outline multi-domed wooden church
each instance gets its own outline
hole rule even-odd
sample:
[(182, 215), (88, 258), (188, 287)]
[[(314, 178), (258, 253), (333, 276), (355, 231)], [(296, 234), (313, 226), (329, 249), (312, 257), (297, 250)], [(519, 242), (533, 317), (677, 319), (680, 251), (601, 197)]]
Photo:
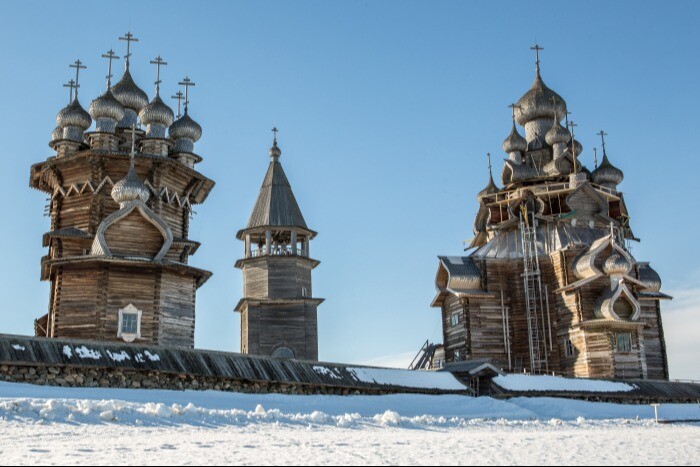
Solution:
[[(184, 113), (176, 115), (160, 96), (160, 67), (167, 64), (159, 57), (153, 63), (158, 68), (154, 97), (149, 101), (147, 94), (136, 85), (130, 73), (131, 43), (137, 40), (130, 33), (123, 38), (127, 43), (126, 68), (120, 81), (111, 85), (112, 60), (119, 58), (111, 51), (103, 56), (110, 61), (105, 93), (93, 100), (86, 112), (79, 102), (79, 73), (84, 67), (79, 60), (73, 66), (77, 77), (69, 83), (71, 93), (68, 105), (60, 111), (50, 144), (56, 154), (31, 168), (30, 185), (48, 194), (51, 228), (42, 239), (49, 252), (41, 262), (41, 277), (51, 283), (48, 313), (35, 321), (37, 336), (99, 340), (121, 340), (189, 348), (194, 345), (196, 291), (212, 274), (188, 264), (189, 257), (197, 251), (199, 243), (188, 236), (193, 205), (204, 202), (215, 183), (195, 170), (195, 165), (203, 159), (194, 152), (194, 144), (202, 135), (202, 128), (189, 115), (188, 88), (194, 84), (187, 78), (181, 83), (185, 88)], [(95, 121), (94, 130), (86, 132)]]
[[(474, 237), (465, 256), (440, 256), (436, 279), (437, 295), (431, 304), (442, 312), (445, 363), (454, 365), (466, 360), (486, 360), (509, 371), (547, 372), (580, 377), (668, 379), (668, 369), (660, 307), (663, 300), (671, 298), (661, 292), (661, 279), (648, 263), (636, 261), (627, 247), (628, 242), (635, 241), (623, 193), (618, 188), (624, 173), (609, 161), (602, 130), (602, 161), (591, 171), (577, 161), (583, 147), (574, 137), (575, 124), (568, 121), (566, 101), (545, 84), (540, 74), (539, 46), (534, 46), (537, 56), (534, 83), (514, 106), (512, 130), (501, 146), (506, 155), (499, 188), (491, 176), (486, 187), (477, 196), (479, 208), (474, 224)], [(524, 127), (524, 138), (519, 132), (518, 125)]]

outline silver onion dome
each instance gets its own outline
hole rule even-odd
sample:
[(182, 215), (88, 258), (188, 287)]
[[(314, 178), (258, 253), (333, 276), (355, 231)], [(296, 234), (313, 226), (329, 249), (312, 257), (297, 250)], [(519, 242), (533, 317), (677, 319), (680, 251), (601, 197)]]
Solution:
[(106, 92), (91, 102), (89, 110), (90, 114), (96, 122), (96, 131), (114, 133), (117, 123), (123, 119), (125, 114), (125, 109), (121, 103), (117, 100), (109, 88)]
[(133, 162), (133, 160), (126, 176), (115, 184), (111, 191), (111, 196), (120, 206), (127, 202), (138, 200), (140, 199), (142, 202), (146, 203), (150, 197), (150, 192), (148, 188), (138, 177), (135, 172)]
[(63, 135), (63, 129), (58, 126), (52, 131), (51, 136), (51, 142), (54, 142), (59, 140), (62, 139)]
[(553, 119), (553, 124), (550, 130), (546, 133), (545, 138), (546, 143), (551, 146), (561, 143), (567, 143), (571, 140), (571, 135), (568, 129), (564, 128), (557, 119)]
[(605, 274), (610, 275), (619, 275), (628, 274), (631, 268), (631, 266), (627, 259), (618, 253), (614, 253), (606, 260), (603, 266), (603, 270)]
[(142, 123), (146, 125), (146, 129), (147, 137), (154, 138), (165, 138), (167, 128), (173, 124), (174, 118), (174, 113), (172, 109), (164, 103), (157, 93), (153, 100), (149, 103), (140, 111), (139, 116)]
[(281, 155), (281, 150), (278, 146), (276, 140), (273, 141), (273, 146), (271, 147), (269, 151), (269, 155), (271, 159), (276, 161)]
[(202, 127), (188, 115), (187, 110), (182, 116), (169, 126), (169, 136), (175, 141), (175, 145), (172, 150), (173, 153), (183, 152), (192, 153), (194, 150), (194, 143), (200, 139), (202, 134)]
[(60, 111), (57, 116), (57, 126), (64, 128), (71, 126), (72, 127), (76, 127), (85, 130), (90, 127), (92, 120), (88, 112), (84, 110), (78, 100), (74, 99), (71, 103)]
[(525, 138), (521, 136), (516, 127), (515, 122), (513, 122), (511, 133), (509, 135), (502, 143), (502, 147), (505, 152), (509, 154), (513, 152), (524, 152), (527, 148), (527, 142)]
[(638, 263), (639, 267), (638, 269), (639, 279), (644, 285), (645, 291), (650, 292), (657, 293), (660, 291), (662, 284), (661, 279), (659, 275), (654, 269), (650, 267), (649, 263)]
[(547, 87), (541, 78), (538, 71), (532, 86), (518, 101), (515, 108), (515, 115), (517, 123), (524, 126), (529, 121), (541, 118), (550, 118), (554, 117), (556, 111), (556, 118), (560, 119), (566, 114), (567, 110), (565, 101), (554, 91)]
[(83, 133), (90, 127), (92, 120), (88, 112), (83, 109), (83, 108), (76, 97), (71, 103), (59, 112), (56, 119), (58, 127), (62, 128), (63, 132), (62, 139), (70, 140), (79, 142), (83, 142)]
[(624, 178), (623, 172), (619, 169), (611, 164), (608, 159), (606, 154), (604, 154), (603, 159), (599, 167), (596, 168), (592, 173), (591, 178), (594, 183), (611, 188), (614, 188), (622, 182)]
[(114, 96), (126, 109), (125, 115), (120, 122), (118, 126), (121, 128), (130, 128), (137, 123), (137, 118), (138, 114), (148, 103), (148, 95), (136, 85), (128, 69), (127, 69), (119, 82), (114, 85), (111, 89)]

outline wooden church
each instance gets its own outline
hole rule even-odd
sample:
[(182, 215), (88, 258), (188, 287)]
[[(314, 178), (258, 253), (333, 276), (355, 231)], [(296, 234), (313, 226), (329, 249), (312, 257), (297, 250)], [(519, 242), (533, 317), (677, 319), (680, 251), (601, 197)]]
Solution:
[[(464, 256), (440, 256), (436, 279), (437, 294), (432, 303), (442, 314), (444, 357), (447, 366), (470, 360), (486, 360), (508, 371), (558, 374), (575, 377), (669, 379), (660, 303), (671, 298), (662, 293), (660, 277), (648, 263), (637, 261), (630, 252), (629, 242), (637, 240), (630, 226), (628, 210), (623, 194), (618, 188), (624, 173), (610, 162), (605, 147), (605, 133), (601, 131), (603, 158), (591, 171), (577, 161), (583, 147), (574, 137), (575, 124), (568, 121), (567, 105), (563, 98), (545, 85), (540, 73), (539, 46), (534, 46), (537, 56), (534, 84), (513, 107), (513, 127), (502, 146), (506, 155), (499, 189), (491, 176), (487, 185), (477, 196), (479, 208), (474, 225), (475, 237)], [(519, 133), (518, 125), (524, 127), (525, 137)]]
[(48, 253), (41, 261), (41, 278), (51, 283), (48, 313), (35, 321), (36, 336), (135, 342), (189, 348), (194, 346), (195, 300), (197, 290), (212, 273), (189, 265), (189, 257), (197, 251), (199, 243), (188, 236), (194, 205), (205, 202), (215, 183), (195, 170), (195, 165), (203, 159), (194, 152), (194, 144), (201, 137), (202, 129), (189, 115), (189, 88), (194, 85), (187, 77), (181, 84), (185, 87), (184, 113), (180, 115), (180, 101), (184, 94), (178, 91), (178, 116), (160, 97), (160, 68), (167, 64), (159, 57), (151, 62), (157, 69), (155, 94), (149, 103), (148, 95), (135, 84), (130, 72), (131, 43), (137, 41), (130, 33), (121, 39), (127, 42), (126, 68), (121, 80), (111, 86), (111, 60), (120, 58), (111, 51), (104, 56), (110, 62), (106, 90), (84, 110), (79, 101), (79, 72), (85, 68), (78, 60), (73, 66), (76, 78), (68, 84), (71, 93), (68, 105), (59, 112), (50, 145), (56, 154), (31, 167), (30, 186), (48, 194), (47, 214), (50, 218), (50, 230), (42, 238)]
[(269, 166), (246, 228), (239, 231), (236, 238), (244, 242), (245, 257), (236, 261), (236, 267), (243, 271), (243, 297), (234, 309), (241, 314), (241, 353), (268, 356), (279, 358), (293, 358), (305, 360), (318, 360), (318, 340), (317, 307), (324, 301), (312, 295), (312, 270), (321, 263), (312, 258), (310, 252), (310, 242), (318, 234), (308, 227), (280, 162), (281, 150), (277, 144), (277, 128), (273, 128), (275, 135), (269, 154), (270, 159)]

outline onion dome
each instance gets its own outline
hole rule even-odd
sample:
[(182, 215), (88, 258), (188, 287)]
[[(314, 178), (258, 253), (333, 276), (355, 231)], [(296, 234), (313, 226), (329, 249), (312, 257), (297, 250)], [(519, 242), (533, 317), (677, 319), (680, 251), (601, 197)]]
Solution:
[(57, 126), (63, 129), (63, 139), (81, 142), (83, 141), (83, 133), (90, 127), (92, 120), (88, 112), (83, 109), (76, 97), (71, 103), (60, 111), (57, 116)]
[(123, 106), (115, 97), (110, 88), (106, 92), (91, 102), (89, 110), (90, 114), (96, 123), (96, 131), (114, 133), (117, 123), (123, 119), (125, 114), (125, 110)]
[(606, 260), (603, 266), (603, 271), (608, 275), (621, 275), (628, 274), (631, 268), (631, 266), (627, 259), (618, 253), (614, 253)]
[(200, 139), (202, 134), (202, 127), (189, 116), (186, 109), (184, 115), (169, 126), (169, 134), (172, 139), (175, 140), (175, 145), (172, 150), (173, 153), (184, 152), (192, 153), (194, 150), (194, 143)]
[(165, 138), (166, 134), (166, 129), (172, 125), (174, 120), (174, 113), (172, 109), (163, 102), (158, 93), (157, 93), (153, 100), (140, 111), (139, 116), (142, 123), (146, 125), (146, 136), (149, 138)]
[(118, 83), (113, 86), (111, 90), (114, 96), (124, 107), (126, 111), (124, 116), (117, 127), (121, 128), (130, 128), (137, 123), (137, 115), (148, 103), (148, 95), (136, 85), (128, 69), (128, 67), (123, 76)]
[(63, 130), (61, 127), (57, 126), (52, 132), (51, 137), (51, 141), (52, 143), (61, 139), (62, 139), (63, 135)]
[(619, 169), (611, 164), (608, 159), (606, 154), (604, 153), (603, 159), (599, 167), (596, 168), (592, 173), (591, 177), (593, 182), (597, 184), (611, 188), (614, 188), (622, 182), (624, 178), (623, 172)]
[(660, 290), (662, 285), (660, 276), (654, 269), (649, 266), (649, 263), (639, 263), (638, 273), (640, 282), (644, 283), (645, 291), (649, 292), (658, 293)]
[(551, 129), (546, 133), (545, 138), (546, 143), (551, 146), (562, 143), (567, 143), (571, 140), (571, 135), (568, 129), (564, 128), (557, 119), (553, 119), (553, 123)]
[(515, 108), (515, 116), (518, 124), (523, 125), (528, 122), (536, 119), (553, 117), (560, 118), (566, 115), (567, 109), (565, 101), (555, 92), (546, 86), (541, 77), (538, 70), (532, 86), (518, 101)]
[(508, 137), (503, 141), (502, 147), (505, 152), (509, 154), (515, 152), (524, 152), (527, 148), (527, 142), (525, 138), (518, 133), (516, 126), (514, 121), (513, 123), (512, 130)]
[(117, 182), (113, 187), (111, 191), (111, 195), (114, 200), (122, 206), (124, 204), (131, 201), (140, 200), (144, 203), (146, 203), (150, 197), (150, 192), (148, 188), (138, 177), (135, 172), (133, 158), (129, 170), (125, 177)]
[(276, 139), (273, 142), (273, 146), (270, 148), (269, 153), (271, 160), (276, 161), (278, 160), (281, 155), (281, 149), (278, 147)]

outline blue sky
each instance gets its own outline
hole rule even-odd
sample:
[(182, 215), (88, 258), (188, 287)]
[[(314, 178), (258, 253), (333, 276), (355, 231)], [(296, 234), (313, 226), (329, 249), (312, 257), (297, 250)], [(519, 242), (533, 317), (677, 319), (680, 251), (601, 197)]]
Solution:
[[(542, 44), (542, 74), (546, 83), (564, 97), (578, 125), (576, 135), (584, 146), (582, 163), (592, 166), (592, 147), (600, 144), (596, 132), (606, 129), (609, 157), (625, 174), (623, 185), (635, 232), (643, 241), (632, 250), (638, 260), (649, 261), (661, 273), (665, 290), (681, 298), (663, 307), (672, 378), (699, 378), (700, 272), (696, 238), (700, 227), (695, 211), (700, 163), (694, 143), (699, 124), (698, 61), (700, 5), (693, 2), (466, 2), (340, 2), (122, 2), (107, 9), (96, 2), (5, 2), (0, 22), (2, 56), (0, 128), (3, 139), (4, 180), (0, 187), (5, 212), (0, 255), (1, 331), (31, 334), (34, 319), (47, 311), (48, 285), (39, 281), (42, 235), (50, 226), (43, 214), (45, 195), (28, 189), (29, 166), (52, 155), (47, 145), (57, 112), (69, 99), (62, 85), (72, 76), (67, 65), (79, 57), (89, 67), (81, 74), (81, 101), (85, 107), (105, 89), (106, 62), (99, 56), (111, 47), (123, 56), (123, 44), (116, 39), (130, 28), (141, 41), (133, 47), (132, 72), (138, 84), (152, 96), (155, 71), (147, 62), (159, 54), (170, 64), (162, 70), (163, 94), (176, 92), (176, 83), (187, 73), (197, 84), (191, 95), (191, 114), (205, 129), (197, 150), (205, 159), (197, 168), (218, 183), (206, 204), (197, 207), (190, 237), (204, 243), (191, 262), (215, 273), (198, 294), (196, 346), (234, 351), (239, 349), (239, 316), (232, 311), (241, 294), (241, 276), (232, 264), (243, 254), (243, 245), (233, 236), (247, 221), (267, 166), (272, 126), (280, 127), (281, 159), (309, 226), (321, 233), (312, 244), (312, 254), (322, 262), (314, 274), (315, 295), (328, 299), (320, 308), (320, 358), (330, 361), (393, 362), (415, 352), (426, 339), (441, 340), (438, 310), (430, 308), (438, 254), (459, 254), (469, 238), (477, 204), (475, 195), (487, 181), (485, 152), (492, 152), (497, 175), (502, 167), (501, 143), (510, 130), (510, 104), (530, 88), (534, 71), (533, 42)], [(124, 67), (116, 65), (116, 80)]]

